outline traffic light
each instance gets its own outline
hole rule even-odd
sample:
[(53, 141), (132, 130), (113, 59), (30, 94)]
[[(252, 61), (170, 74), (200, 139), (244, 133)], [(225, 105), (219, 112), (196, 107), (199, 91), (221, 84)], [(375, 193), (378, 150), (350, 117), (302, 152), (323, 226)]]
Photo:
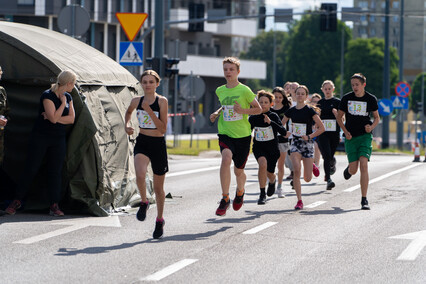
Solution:
[[(191, 2), (188, 6), (189, 14), (189, 19), (195, 19), (204, 18), (205, 10), (205, 5), (203, 4), (199, 4)], [(196, 23), (189, 23), (188, 26), (188, 32), (203, 32), (204, 30), (204, 22), (198, 22)]]
[(165, 76), (167, 77), (171, 77), (179, 73), (179, 69), (174, 65), (177, 65), (179, 63), (180, 59), (178, 58), (166, 58), (165, 61)]
[(153, 57), (155, 58), (146, 58), (145, 60), (146, 64), (145, 65), (145, 70), (153, 70), (160, 74), (161, 66), (161, 58), (157, 58)]
[(337, 29), (337, 4), (335, 3), (323, 3), (321, 4), (320, 25), (320, 30), (323, 31), (336, 31)]
[(259, 9), (259, 16), (258, 25), (258, 29), (265, 29), (266, 25), (266, 7), (264, 6), (260, 6)]

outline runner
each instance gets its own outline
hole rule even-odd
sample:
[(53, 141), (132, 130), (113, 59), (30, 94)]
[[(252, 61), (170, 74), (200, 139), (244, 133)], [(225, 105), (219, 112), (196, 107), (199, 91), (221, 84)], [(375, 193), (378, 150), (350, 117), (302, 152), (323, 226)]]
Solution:
[(221, 151), (222, 159), (220, 170), (220, 176), (222, 192), (222, 198), (219, 206), (216, 211), (216, 215), (221, 216), (225, 215), (230, 203), (229, 190), (231, 179), (231, 173), (230, 169), (232, 160), (234, 163), (234, 173), (236, 177), (237, 185), (236, 193), (232, 208), (237, 211), (242, 207), (244, 201), (245, 185), (246, 177), (244, 169), (250, 151), (251, 135), (251, 129), (248, 120), (248, 115), (260, 114), (262, 109), (256, 99), (254, 94), (248, 86), (241, 84), (238, 80), (238, 76), (240, 72), (240, 61), (234, 57), (226, 57), (223, 61), (223, 69), (225, 78), (227, 83), (217, 88), (216, 93), (222, 107), (210, 115), (210, 121), (213, 123), (219, 116), (218, 127), (218, 138)]
[[(303, 161), (304, 171), (304, 181), (309, 182), (312, 178), (313, 159), (314, 149), (314, 145), (312, 139), (324, 132), (324, 126), (315, 110), (306, 104), (309, 92), (308, 88), (301, 84), (296, 90), (296, 106), (291, 108), (286, 112), (283, 120), (283, 124), (287, 122), (290, 118), (292, 121), (292, 128), (293, 137), (290, 148), (292, 164), (294, 168), (293, 183), (296, 193), (298, 201), (295, 207), (295, 210), (299, 210), (303, 209), (303, 205), (301, 193), (301, 184), (300, 180), (301, 172), (301, 161)], [(317, 130), (312, 133), (312, 127), (314, 121), (317, 126)]]
[[(283, 136), (278, 133), (278, 137), (280, 156), (278, 160), (277, 166), (278, 170), (278, 183), (276, 192), (279, 198), (284, 198), (284, 193), (282, 187), (282, 183), (284, 176), (284, 168), (285, 160), (287, 156), (287, 153), (289, 149), (289, 143), (287, 138)], [(287, 97), (283, 88), (279, 87), (274, 87), (273, 94), (275, 98), (273, 108), (271, 108), (271, 111), (277, 113), (281, 120), (282, 120), (286, 111), (290, 108), (291, 104)]]
[[(321, 155), (319, 147), (317, 142), (318, 136), (313, 138), (314, 144), (314, 156), (313, 173), (315, 177), (318, 177), (320, 174), (319, 166), (320, 162)], [(316, 106), (321, 97), (318, 93), (314, 93), (311, 97), (310, 102), (311, 105)], [(315, 123), (313, 126), (313, 131), (317, 130), (316, 129)]]
[[(253, 115), (248, 118), (251, 125), (251, 129), (254, 129), (253, 146), (253, 153), (259, 165), (258, 174), (258, 178), (260, 189), (260, 194), (258, 204), (262, 205), (266, 203), (266, 193), (270, 198), (275, 192), (276, 179), (275, 172), (277, 161), (280, 157), (280, 152), (277, 135), (278, 132), (285, 137), (288, 137), (290, 133), (286, 131), (277, 113), (270, 111), (274, 100), (274, 95), (261, 89), (257, 94), (257, 98), (262, 108), (262, 113), (257, 115)], [(267, 177), (269, 181), (267, 192), (265, 192)], [(279, 182), (282, 181), (283, 173)]]
[[(287, 82), (284, 86), (284, 88), (291, 104), (291, 106), (295, 106), (296, 104), (295, 91), (299, 84), (298, 82)], [(288, 155), (285, 160), (285, 164), (290, 170), (291, 171), (289, 176), (287, 176), (286, 180), (291, 180), (289, 184), (293, 187), (291, 188), (294, 189), (293, 182), (292, 183), (293, 175), (293, 167), (290, 155)], [(290, 132), (292, 132), (291, 127), (291, 120), (289, 124), (288, 123), (289, 128), (288, 128)], [(290, 135), (289, 140), (289, 144), (291, 144), (292, 136), (293, 135)]]
[(321, 110), (320, 118), (323, 122), (326, 131), (318, 137), (318, 144), (324, 161), (323, 165), (325, 174), (325, 180), (327, 183), (326, 189), (330, 190), (335, 187), (335, 184), (330, 177), (336, 172), (336, 160), (334, 156), (340, 140), (340, 128), (336, 121), (337, 113), (340, 103), (340, 99), (334, 97), (334, 91), (335, 87), (333, 81), (327, 80), (323, 82), (321, 89), (324, 94), (324, 98), (319, 101), (317, 105)]
[[(337, 122), (344, 132), (345, 138), (345, 149), (348, 159), (349, 165), (344, 171), (344, 178), (347, 180), (356, 173), (359, 166), (360, 172), (360, 183), (362, 199), (361, 200), (361, 209), (366, 210), (370, 209), (367, 199), (367, 193), (369, 181), (368, 168), (368, 161), (370, 160), (372, 149), (372, 131), (378, 124), (380, 120), (378, 112), (378, 103), (376, 97), (365, 90), (366, 82), (366, 77), (360, 73), (355, 73), (351, 78), (351, 85), (353, 91), (343, 96), (339, 108), (337, 118)], [(370, 114), (373, 114), (373, 123), (370, 119)], [(343, 114), (346, 119), (345, 125), (343, 122)]]
[(153, 239), (160, 239), (163, 235), (163, 229), (165, 222), (163, 216), (165, 197), (164, 187), (165, 175), (168, 171), (168, 165), (166, 144), (164, 136), (167, 128), (168, 102), (166, 98), (156, 93), (156, 89), (159, 85), (161, 80), (158, 74), (152, 70), (147, 70), (142, 73), (140, 80), (144, 92), (144, 96), (133, 98), (129, 106), (125, 115), (125, 130), (128, 135), (134, 134), (134, 128), (129, 125), (133, 111), (137, 110), (136, 114), (139, 122), (139, 132), (134, 149), (134, 160), (137, 184), (141, 197), (141, 204), (136, 216), (139, 221), (144, 221), (149, 207), (146, 190), (146, 176), (148, 165), (150, 161), (154, 175), (153, 180), (157, 211), (157, 215), (155, 229), (153, 233)]

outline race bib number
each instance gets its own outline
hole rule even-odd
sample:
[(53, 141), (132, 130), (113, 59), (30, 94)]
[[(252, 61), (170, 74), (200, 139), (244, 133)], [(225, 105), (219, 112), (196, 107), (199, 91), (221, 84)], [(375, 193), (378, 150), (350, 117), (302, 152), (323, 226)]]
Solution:
[[(142, 110), (137, 110), (137, 116), (140, 128), (151, 129), (155, 129), (156, 127), (151, 117), (150, 117), (146, 111)], [(155, 111), (154, 110), (154, 114), (158, 117), (159, 117), (159, 112)]]
[(323, 122), (325, 129), (325, 131), (336, 131), (336, 120), (325, 120), (321, 121)]
[(269, 141), (275, 139), (274, 134), (271, 126), (267, 127), (255, 127), (254, 130), (255, 137), (256, 141)]
[(348, 112), (353, 115), (362, 116), (367, 116), (367, 102), (353, 101), (348, 101)]
[(292, 126), (292, 134), (300, 137), (306, 135), (307, 125), (303, 123), (293, 123)]
[(234, 106), (232, 105), (224, 105), (223, 108), (222, 113), (223, 111), (223, 117), (224, 121), (235, 121), (242, 120), (244, 115), (236, 113), (234, 110)]

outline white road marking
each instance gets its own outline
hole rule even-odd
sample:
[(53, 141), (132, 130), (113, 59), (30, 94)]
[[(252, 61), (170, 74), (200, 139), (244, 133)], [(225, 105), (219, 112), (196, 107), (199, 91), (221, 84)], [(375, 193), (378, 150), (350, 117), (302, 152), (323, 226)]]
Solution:
[[(376, 178), (369, 181), (369, 185), (387, 178), (392, 176), (415, 167), (421, 165), (420, 163), (416, 163), (416, 164), (411, 165), (397, 170), (386, 174)], [(344, 190), (342, 191), (347, 192), (351, 192), (355, 190), (360, 188), (360, 185), (357, 185)]]
[[(191, 174), (208, 171), (220, 169), (220, 166), (213, 166), (215, 167), (202, 168), (190, 170), (185, 171), (181, 171), (168, 174), (166, 174), (166, 177), (170, 177), (186, 175)], [(257, 164), (257, 162), (249, 162), (245, 165), (253, 165)]]
[(141, 279), (141, 281), (158, 281), (180, 270), (189, 265), (199, 260), (197, 259), (184, 259), (167, 267), (157, 272), (146, 277)]
[(405, 239), (412, 240), (411, 242), (405, 250), (401, 253), (397, 259), (398, 260), (402, 260), (411, 261), (415, 260), (422, 250), (426, 245), (426, 230), (422, 230), (424, 231), (420, 231), (406, 234), (389, 237), (389, 238), (398, 239)]
[(315, 202), (311, 204), (304, 206), (304, 208), (313, 208), (321, 205), (327, 202), (328, 201), (318, 201), (316, 202)]
[(267, 222), (263, 224), (246, 231), (241, 234), (254, 234), (265, 229), (274, 225), (278, 223), (279, 222)]
[(121, 227), (121, 225), (118, 216), (112, 216), (108, 217), (101, 217), (79, 218), (66, 220), (59, 222), (51, 223), (54, 225), (70, 225), (70, 227), (63, 228), (58, 230), (36, 236), (13, 242), (19, 244), (30, 244), (41, 241), (64, 234), (81, 229), (87, 227), (92, 226), (115, 227)]

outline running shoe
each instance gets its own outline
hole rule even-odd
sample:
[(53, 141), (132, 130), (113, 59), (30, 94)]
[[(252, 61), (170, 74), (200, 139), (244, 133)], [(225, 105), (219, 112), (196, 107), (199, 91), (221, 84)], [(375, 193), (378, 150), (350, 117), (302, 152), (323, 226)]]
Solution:
[(272, 182), (274, 183), (269, 183), (268, 185), (267, 192), (267, 196), (269, 196), (269, 197), (273, 195), (275, 193), (275, 189), (276, 181)]
[(59, 208), (58, 204), (56, 203), (54, 203), (54, 204), (50, 206), (50, 210), (49, 214), (52, 216), (58, 216), (56, 217), (64, 216), (64, 214)]
[(328, 179), (327, 184), (327, 185), (326, 189), (329, 190), (330, 190), (335, 187), (335, 183), (330, 179)]
[(336, 160), (334, 156), (330, 164), (330, 175), (333, 175), (336, 171)]
[(363, 201), (362, 199), (361, 204), (361, 209), (364, 210), (370, 210), (370, 208), (367, 200)]
[(266, 204), (266, 195), (264, 194), (260, 194), (258, 201), (258, 205), (262, 205)]
[(10, 215), (14, 215), (19, 208), (21, 208), (21, 201), (17, 200), (13, 200), (11, 204), (6, 208), (5, 212)]
[(302, 210), (303, 208), (303, 204), (302, 200), (298, 200), (298, 201), (295, 207), (293, 208), (296, 210)]
[(153, 233), (153, 238), (156, 239), (160, 239), (163, 235), (163, 228), (165, 224), (165, 223), (164, 219), (159, 221), (157, 220), (156, 222), (155, 229)]
[(136, 216), (139, 221), (144, 221), (146, 217), (146, 214), (149, 208), (149, 201), (147, 202), (141, 202), (141, 204), (137, 213)]
[(290, 175), (286, 177), (286, 180), (292, 180), (293, 178), (293, 171), (291, 171)]
[(276, 194), (277, 192), (278, 198), (283, 198), (285, 197), (284, 192), (282, 188), (282, 185), (279, 184), (277, 187)]
[(243, 206), (244, 200), (244, 196), (245, 192), (242, 192), (244, 193), (240, 196), (237, 195), (237, 192), (233, 201), (233, 208), (236, 212), (237, 211)]
[(346, 180), (350, 179), (352, 175), (349, 173), (349, 165), (344, 171), (343, 176), (344, 174), (344, 177)]
[(226, 212), (230, 205), (230, 200), (226, 201), (224, 200), (226, 199), (221, 199), (219, 206), (216, 211), (216, 215), (218, 216), (222, 216), (226, 215)]
[(313, 173), (315, 177), (318, 177), (320, 175), (320, 171), (319, 169), (315, 164), (314, 162), (313, 165)]

